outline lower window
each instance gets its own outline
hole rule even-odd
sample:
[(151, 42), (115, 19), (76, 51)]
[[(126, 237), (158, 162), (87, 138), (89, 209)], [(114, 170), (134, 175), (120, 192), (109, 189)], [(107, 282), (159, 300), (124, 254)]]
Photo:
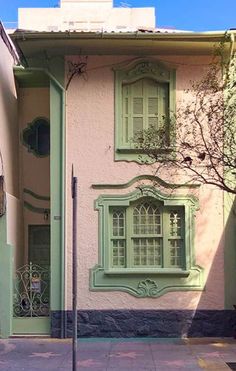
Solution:
[(183, 207), (163, 207), (160, 202), (150, 199), (142, 199), (141, 201), (133, 203), (128, 208), (110, 207), (110, 232), (111, 236), (110, 240), (111, 254), (111, 264), (113, 268), (155, 267), (160, 268), (184, 268), (184, 211)]
[(90, 284), (90, 290), (117, 291), (123, 291), (138, 297), (157, 297), (169, 291), (203, 290), (203, 269), (195, 264), (194, 243), (194, 212), (198, 206), (196, 198), (190, 195), (166, 195), (158, 191), (157, 187), (147, 186), (138, 186), (136, 190), (127, 194), (113, 195), (101, 195), (96, 202), (96, 208), (99, 212), (99, 260), (97, 265), (91, 269)]

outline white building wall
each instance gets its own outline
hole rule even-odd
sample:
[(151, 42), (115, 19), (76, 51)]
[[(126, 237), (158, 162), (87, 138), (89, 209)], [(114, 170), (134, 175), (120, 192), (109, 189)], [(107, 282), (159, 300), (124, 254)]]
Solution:
[(149, 7), (139, 8), (113, 7), (113, 4), (111, 0), (87, 0), (83, 1), (79, 0), (62, 0), (59, 8), (19, 8), (18, 13), (18, 27), (22, 29), (42, 31), (63, 31), (67, 30), (88, 31), (105, 30), (128, 29), (151, 28), (155, 28), (155, 8)]

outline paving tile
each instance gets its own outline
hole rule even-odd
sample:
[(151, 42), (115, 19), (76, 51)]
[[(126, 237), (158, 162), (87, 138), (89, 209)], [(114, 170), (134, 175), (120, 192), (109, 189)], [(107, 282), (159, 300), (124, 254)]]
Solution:
[(111, 350), (112, 352), (117, 351), (150, 351), (150, 343), (148, 342), (142, 342), (138, 341), (140, 342), (117, 342), (111, 343)]
[(228, 351), (226, 352), (222, 352), (220, 355), (220, 356), (224, 362), (236, 362), (236, 352), (232, 351)]
[(229, 371), (230, 369), (222, 359), (218, 358), (219, 359), (215, 358), (214, 359), (210, 358), (203, 358), (199, 357), (198, 360), (199, 365), (204, 369), (208, 370), (221, 371)]
[[(109, 367), (108, 366), (107, 371), (156, 371), (156, 367), (143, 367), (143, 366), (140, 368), (135, 365), (134, 367), (123, 366), (122, 369), (118, 367)], [(170, 371), (170, 369), (168, 370)], [(105, 371), (104, 369), (103, 371)]]
[(109, 351), (111, 347), (111, 342), (109, 341), (105, 342), (97, 341), (99, 342), (93, 341), (78, 341), (77, 345), (77, 349), (82, 351), (87, 350), (91, 350), (94, 352), (109, 352)]
[[(211, 340), (200, 339), (192, 341), (177, 339), (165, 339), (167, 340), (159, 339), (130, 340), (124, 339), (94, 340), (78, 340), (78, 370), (99, 371), (168, 371), (172, 370), (191, 371), (198, 371), (204, 369), (218, 371), (230, 370), (225, 362), (236, 362), (236, 342), (229, 339), (229, 343), (225, 340), (219, 339), (215, 341)], [(72, 343), (71, 339), (60, 340), (58, 339), (43, 339), (16, 339), (0, 340), (0, 371), (19, 371), (23, 370), (32, 371), (70, 371), (72, 368)]]
[(165, 368), (170, 370), (174, 369), (185, 370), (189, 369), (190, 370), (194, 368), (199, 369), (200, 369), (197, 359), (193, 358), (190, 359), (182, 358), (181, 357), (173, 359), (171, 356), (169, 359), (156, 359), (154, 360), (156, 368), (160, 369)]

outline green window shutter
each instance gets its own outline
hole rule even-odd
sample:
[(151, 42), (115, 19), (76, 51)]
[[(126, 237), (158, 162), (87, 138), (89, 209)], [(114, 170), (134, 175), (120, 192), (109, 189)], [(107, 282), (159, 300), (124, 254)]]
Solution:
[(159, 107), (160, 103), (159, 94), (158, 83), (155, 81), (150, 79), (146, 79), (145, 82), (145, 102), (146, 112), (145, 117), (146, 115), (146, 122), (145, 129), (147, 129), (152, 126), (156, 128), (158, 127)]
[(122, 119), (123, 123), (122, 128), (122, 132), (121, 134), (124, 144), (128, 145), (127, 144), (129, 143), (130, 133), (130, 96), (129, 92), (130, 90), (128, 85), (124, 85), (122, 89), (122, 98), (123, 96), (122, 105)]
[(135, 137), (138, 133), (144, 129), (144, 108), (143, 85), (143, 81), (141, 80), (131, 84), (127, 84), (123, 85), (122, 91), (123, 99), (123, 131), (122, 129), (123, 137), (123, 142), (127, 144), (131, 142)]
[(144, 87), (143, 80), (140, 80), (130, 85), (131, 101), (131, 120), (132, 134), (132, 138), (135, 138), (144, 128)]
[(165, 124), (165, 120), (168, 115), (168, 103), (169, 97), (168, 92), (169, 88), (169, 84), (165, 83), (158, 83), (154, 80), (150, 79), (141, 79), (133, 83), (123, 85), (122, 91), (123, 101), (123, 125), (122, 136), (124, 144), (127, 144), (138, 138), (137, 137), (140, 132), (151, 127), (159, 128)]
[(144, 159), (150, 160), (144, 153), (142, 158), (142, 149), (135, 144), (135, 139), (138, 143), (143, 130), (147, 130), (151, 127), (161, 130), (160, 135), (160, 152), (164, 156), (173, 156), (174, 133), (175, 93), (175, 70), (167, 68), (157, 61), (152, 59), (148, 60), (142, 60), (120, 65), (114, 68), (115, 74), (115, 160), (122, 161), (134, 161), (142, 164)]
[[(169, 114), (169, 84), (165, 83), (159, 83), (158, 86), (159, 105), (158, 108), (158, 118), (159, 128), (164, 126), (166, 124), (165, 120), (168, 118)], [(168, 130), (167, 126), (166, 129), (167, 130)]]

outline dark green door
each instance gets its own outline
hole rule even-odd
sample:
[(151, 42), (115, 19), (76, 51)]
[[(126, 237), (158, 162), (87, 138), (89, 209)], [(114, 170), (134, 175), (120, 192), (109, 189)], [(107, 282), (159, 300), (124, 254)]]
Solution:
[(50, 268), (50, 225), (29, 225), (29, 246), (28, 261), (40, 266), (44, 268)]

